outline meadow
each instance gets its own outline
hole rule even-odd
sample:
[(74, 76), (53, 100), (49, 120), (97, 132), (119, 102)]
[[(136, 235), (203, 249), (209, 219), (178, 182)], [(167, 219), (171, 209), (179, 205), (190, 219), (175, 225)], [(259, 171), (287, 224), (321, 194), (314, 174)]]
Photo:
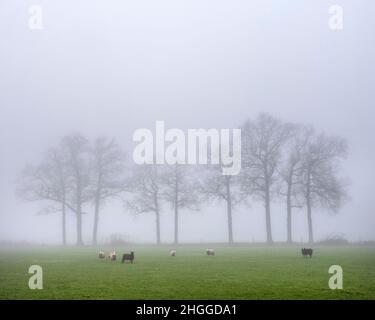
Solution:
[[(40, 247), (18, 248), (0, 248), (0, 299), (375, 299), (375, 248), (346, 246), (340, 247), (314, 247), (313, 259), (302, 258), (299, 246), (277, 246), (273, 247), (257, 246), (239, 246), (233, 247), (209, 245), (216, 250), (216, 256), (205, 256), (205, 245), (177, 246), (177, 257), (171, 257), (168, 253), (170, 246), (146, 246), (135, 246), (135, 264), (97, 259), (98, 248), (90, 247)], [(339, 265), (343, 268), (344, 290), (331, 290), (328, 286), (329, 273), (328, 268), (332, 265)], [(43, 290), (29, 290), (28, 281), (31, 276), (28, 272), (29, 265), (40, 265), (43, 269)], [(117, 247), (118, 259), (119, 253), (128, 252), (129, 248)]]

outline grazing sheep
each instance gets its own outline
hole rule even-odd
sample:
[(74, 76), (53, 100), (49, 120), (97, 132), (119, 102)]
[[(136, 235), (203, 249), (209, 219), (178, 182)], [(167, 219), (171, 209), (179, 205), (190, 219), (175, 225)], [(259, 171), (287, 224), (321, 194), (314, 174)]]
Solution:
[(108, 258), (112, 261), (115, 261), (116, 259), (116, 252), (114, 248), (109, 254)]
[(214, 256), (215, 254), (215, 253), (214, 249), (206, 249), (206, 254), (209, 256)]
[(104, 251), (99, 251), (99, 255), (97, 256), (101, 259), (104, 259), (105, 258), (105, 254)]
[(303, 257), (311, 256), (309, 257), (311, 258), (313, 253), (313, 249), (311, 248), (302, 248), (301, 250)]
[(176, 256), (176, 250), (172, 249), (172, 251), (171, 249), (169, 253), (171, 257), (172, 255), (173, 257)]
[(123, 264), (126, 260), (128, 260), (132, 263), (133, 263), (134, 257), (134, 253), (132, 250), (130, 254), (123, 254), (122, 261)]

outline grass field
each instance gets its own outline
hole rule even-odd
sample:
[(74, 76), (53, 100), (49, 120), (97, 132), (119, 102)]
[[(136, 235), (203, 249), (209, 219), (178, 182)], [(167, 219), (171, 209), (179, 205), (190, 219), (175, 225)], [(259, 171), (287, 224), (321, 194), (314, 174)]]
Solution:
[[(19, 249), (0, 249), (0, 299), (375, 299), (375, 251), (373, 247), (316, 247), (312, 260), (301, 258), (299, 247), (258, 247), (254, 246), (222, 247), (212, 246), (216, 251), (216, 257), (206, 257), (203, 246), (184, 246), (177, 248), (177, 257), (168, 256), (169, 247), (137, 246), (135, 264), (123, 264), (119, 261), (98, 260), (96, 248), (57, 248), (48, 247)], [(329, 290), (328, 285), (328, 268), (334, 264), (340, 265), (344, 272), (344, 290)], [(30, 290), (28, 286), (28, 267), (34, 264), (42, 266), (44, 288), (40, 290)], [(117, 247), (118, 253), (129, 251)]]

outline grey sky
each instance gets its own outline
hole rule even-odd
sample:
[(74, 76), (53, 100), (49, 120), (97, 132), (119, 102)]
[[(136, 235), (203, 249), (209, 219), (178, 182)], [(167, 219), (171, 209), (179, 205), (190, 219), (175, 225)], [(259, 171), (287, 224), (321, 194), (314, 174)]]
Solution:
[[(115, 137), (122, 146), (132, 152), (131, 135), (139, 127), (154, 128), (155, 120), (164, 120), (167, 127), (188, 128), (234, 128), (263, 110), (288, 121), (312, 124), (322, 131), (343, 135), (349, 142), (349, 156), (343, 167), (343, 174), (351, 179), (351, 200), (336, 217), (319, 210), (314, 212), (316, 239), (323, 238), (331, 233), (344, 234), (352, 240), (375, 239), (375, 196), (375, 176), (373, 166), (375, 162), (374, 108), (375, 94), (375, 2), (370, 0), (344, 1), (284, 1), (270, 0), (248, 1), (201, 0), (115, 1), (23, 1), (1, 0), (0, 8), (0, 239), (48, 241), (59, 242), (59, 216), (36, 216), (38, 205), (25, 203), (14, 197), (15, 179), (26, 163), (39, 161), (44, 150), (53, 145), (65, 134), (76, 130), (90, 137), (104, 134)], [(202, 208), (201, 212), (182, 212), (181, 241), (218, 241), (226, 239), (225, 208)], [(112, 233), (124, 233), (132, 240), (153, 241), (153, 221), (151, 215), (135, 219), (124, 212), (120, 203), (107, 207), (101, 220), (100, 236), (103, 240)], [(265, 240), (263, 209), (255, 202), (252, 208), (240, 208), (234, 215), (235, 240)], [(328, 28), (328, 9), (330, 4), (341, 4), (344, 9), (344, 30), (334, 32)], [(28, 9), (31, 4), (39, 4), (43, 7), (44, 29), (36, 32), (28, 29)], [(285, 208), (275, 202), (272, 214), (275, 239), (282, 240), (285, 236)], [(305, 211), (294, 213), (296, 240), (306, 239)], [(171, 212), (165, 211), (162, 223), (162, 240), (172, 240)], [(89, 216), (84, 220), (87, 239), (93, 226)], [(70, 216), (70, 241), (74, 242), (74, 219)], [(224, 223), (211, 226), (213, 219)]]

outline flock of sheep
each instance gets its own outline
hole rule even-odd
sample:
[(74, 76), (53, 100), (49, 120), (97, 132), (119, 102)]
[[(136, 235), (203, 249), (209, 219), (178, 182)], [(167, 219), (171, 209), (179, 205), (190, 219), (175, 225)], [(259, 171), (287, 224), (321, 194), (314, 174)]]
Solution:
[[(106, 255), (104, 251), (100, 250), (98, 255), (99, 259), (105, 259), (106, 257), (112, 261), (118, 260), (117, 259), (117, 257), (116, 250), (114, 249)], [(122, 256), (122, 260), (121, 262), (123, 263), (127, 261), (130, 261), (132, 264), (134, 260), (134, 251), (129, 252), (131, 253), (124, 253)]]
[[(99, 259), (105, 259), (106, 257), (112, 261), (118, 260), (117, 259), (117, 257), (116, 250), (114, 249), (108, 253), (108, 255), (107, 256), (103, 250), (99, 251), (99, 256), (98, 254)], [(133, 264), (134, 258), (134, 251), (129, 252), (131, 253), (124, 253), (122, 256), (122, 263), (128, 261)], [(313, 249), (311, 248), (302, 248), (301, 251), (303, 257), (311, 256), (309, 257), (311, 258), (313, 253)], [(213, 256), (215, 255), (215, 251), (216, 250), (207, 248), (206, 251), (207, 256)], [(169, 251), (169, 255), (173, 257), (176, 256), (177, 252), (175, 249), (173, 249)]]
[[(106, 255), (104, 251), (100, 250), (98, 256), (99, 259), (103, 259), (107, 258), (112, 261), (116, 261), (117, 259), (117, 257), (116, 250), (114, 249), (111, 251)], [(131, 253), (124, 253), (122, 257), (122, 263), (123, 263), (129, 260), (132, 264), (134, 260), (134, 251), (129, 252)], [(213, 256), (215, 255), (215, 251), (216, 250), (207, 248), (206, 251), (207, 256)], [(169, 255), (173, 257), (176, 256), (177, 251), (174, 249), (173, 249), (169, 251)]]
[[(209, 256), (214, 256), (215, 254), (215, 253), (214, 249), (206, 249), (206, 254)], [(169, 251), (170, 256), (176, 256), (176, 252), (177, 253), (175, 249), (173, 249)]]

